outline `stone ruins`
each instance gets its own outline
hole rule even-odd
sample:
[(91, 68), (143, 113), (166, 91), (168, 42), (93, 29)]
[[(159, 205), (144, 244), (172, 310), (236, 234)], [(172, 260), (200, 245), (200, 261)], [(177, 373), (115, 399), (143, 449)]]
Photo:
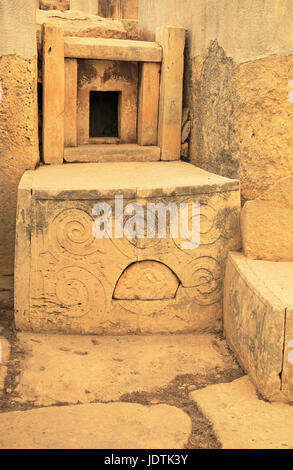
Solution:
[[(88, 335), (108, 341), (113, 337), (136, 337), (156, 335), (191, 335), (195, 340), (203, 335), (224, 335), (226, 346), (262, 398), (272, 402), (293, 403), (293, 159), (292, 155), (293, 109), (289, 96), (293, 78), (292, 6), (284, 0), (282, 13), (267, 0), (267, 11), (257, 2), (234, 0), (228, 9), (223, 2), (199, 0), (196, 7), (191, 0), (42, 0), (29, 2), (1, 0), (0, 8), (0, 311), (10, 311), (14, 330), (26, 343), (32, 335), (51, 335), (57, 338), (73, 335)], [(211, 420), (217, 418), (199, 391), (194, 391), (194, 400), (199, 402)], [(191, 208), (198, 207), (198, 244), (192, 244), (189, 238), (196, 217)], [(28, 401), (29, 381), (24, 374), (17, 387)], [(95, 208), (109, 207), (109, 219)], [(102, 238), (94, 228), (96, 220), (100, 223)], [(184, 223), (180, 207), (186, 207), (187, 219)], [(9, 366), (7, 358), (2, 375)], [(146, 226), (149, 217), (154, 226)], [(280, 36), (270, 34), (273, 28)]]

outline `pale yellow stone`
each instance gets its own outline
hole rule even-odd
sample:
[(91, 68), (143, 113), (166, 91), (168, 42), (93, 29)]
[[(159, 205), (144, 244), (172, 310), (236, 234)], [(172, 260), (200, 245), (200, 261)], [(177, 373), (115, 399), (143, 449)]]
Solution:
[(160, 64), (154, 63), (142, 63), (140, 71), (139, 105), (138, 114), (138, 134), (137, 136), (139, 145), (156, 145), (158, 140), (158, 115), (159, 97), (160, 75)]
[(183, 411), (175, 407), (167, 405), (160, 405), (148, 407), (135, 403), (114, 403), (104, 404), (99, 403), (87, 405), (54, 407), (13, 412), (2, 413), (0, 424), (0, 449), (155, 449), (184, 448), (190, 436), (192, 427), (190, 417)]
[(65, 92), (64, 115), (64, 145), (67, 146), (73, 146), (73, 147), (77, 145), (77, 59), (65, 59)]
[[(81, 333), (126, 334), (130, 332), (165, 333), (217, 330), (221, 329), (222, 305), (222, 288), (225, 262), (228, 251), (240, 248), (239, 220), (240, 198), (238, 182), (214, 175), (182, 162), (124, 162), (118, 163), (90, 163), (40, 167), (35, 172), (25, 176), (20, 191), (18, 226), (19, 242), (17, 246), (16, 267), (16, 324), (18, 328), (36, 331), (57, 331)], [(200, 246), (184, 247), (185, 237), (181, 234), (172, 233), (167, 221), (165, 238), (151, 237), (133, 238), (124, 231), (121, 236), (116, 232), (115, 219), (112, 226), (111, 238), (95, 238), (93, 229), (96, 218), (93, 214), (93, 207), (100, 202), (107, 203), (115, 216), (115, 197), (119, 194), (124, 196), (124, 207), (131, 202), (139, 203), (145, 218), (148, 204), (152, 204), (151, 211), (157, 218), (158, 203), (188, 203), (190, 208), (189, 221), (191, 226), (191, 203), (201, 203)], [(112, 296), (120, 276), (130, 266), (138, 261), (154, 261), (164, 264), (180, 282), (175, 297), (172, 283), (164, 290), (169, 294), (162, 299), (143, 300), (136, 296), (137, 282), (126, 298), (117, 299)], [(149, 292), (156, 291), (158, 275), (155, 262), (149, 266)], [(29, 177), (33, 177), (30, 184), (24, 181)], [(20, 252), (23, 245), (26, 252)], [(117, 217), (121, 210), (117, 207)]]
[(91, 144), (89, 145), (81, 145), (74, 148), (70, 147), (64, 149), (64, 160), (69, 163), (80, 162), (97, 162), (101, 163), (106, 162), (125, 162), (156, 161), (160, 161), (160, 147), (148, 146), (146, 147), (135, 144)]
[(262, 259), (272, 261), (293, 261), (293, 201), (291, 196), (293, 183), (293, 176), (292, 175), (280, 180), (271, 188), (264, 193), (257, 199), (246, 202), (241, 213), (241, 227), (244, 253), (248, 258), (257, 259)]
[(181, 138), (182, 103), (183, 85), (184, 52), (185, 42), (185, 29), (181, 27), (165, 26), (157, 28), (156, 37), (156, 41), (162, 46), (163, 52), (163, 58), (161, 68), (160, 99), (159, 108), (158, 138), (162, 153), (161, 160), (180, 160)]
[(153, 261), (143, 261), (130, 265), (122, 274), (113, 292), (113, 298), (119, 300), (164, 300), (170, 298), (175, 298), (179, 284), (179, 280), (166, 265)]
[(64, 142), (64, 92), (65, 88), (64, 83), (65, 78), (64, 65), (64, 33), (62, 28), (48, 24), (44, 24), (43, 27), (43, 154), (44, 162), (48, 164), (62, 164), (63, 160)]
[(162, 58), (162, 49), (158, 44), (150, 42), (142, 41), (112, 39), (76, 37), (65, 37), (64, 43), (65, 49), (65, 57), (71, 58), (90, 59), (113, 60), (132, 62), (161, 62)]
[(46, 406), (64, 402), (69, 404), (88, 403), (95, 401), (119, 401), (123, 395), (143, 391), (149, 394), (159, 389), (168, 387), (178, 375), (213, 374), (217, 371), (230, 372), (238, 367), (229, 353), (225, 342), (216, 338), (214, 334), (191, 335), (107, 336), (36, 334), (18, 333), (17, 337), (20, 345), (24, 352), (24, 357), (16, 391), (19, 395), (20, 403), (32, 401), (38, 406)]
[(87, 13), (95, 15), (98, 13), (98, 0), (70, 0), (70, 9), (73, 10), (78, 10)]
[(258, 398), (257, 393), (254, 387), (247, 376), (228, 383), (212, 385), (202, 389), (192, 392), (190, 395), (202, 412), (210, 421), (216, 434), (224, 449), (293, 449), (293, 431), (292, 427), (293, 413), (293, 407), (289, 405), (278, 403), (272, 404)]
[(67, 11), (63, 12), (59, 11), (47, 11), (37, 10), (36, 14), (37, 42), (39, 50), (41, 50), (42, 44), (42, 24), (47, 23), (62, 27), (65, 36), (90, 37), (99, 37), (108, 38), (125, 39), (127, 35), (125, 28), (122, 22), (118, 20), (113, 20), (83, 13), (76, 11)]
[(9, 360), (10, 354), (10, 345), (7, 339), (0, 335), (0, 396), (4, 389), (5, 381), (7, 374), (7, 364)]
[(293, 365), (290, 361), (290, 340), (293, 333), (292, 325), (293, 285), (293, 263), (250, 260), (239, 253), (229, 253), (224, 286), (224, 329), (227, 340), (240, 362), (251, 378), (259, 392), (267, 399), (273, 401), (293, 401)]

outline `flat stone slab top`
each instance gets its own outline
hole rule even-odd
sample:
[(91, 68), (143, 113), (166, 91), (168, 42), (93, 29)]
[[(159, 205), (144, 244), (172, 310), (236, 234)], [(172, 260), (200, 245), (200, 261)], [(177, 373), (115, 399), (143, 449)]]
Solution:
[(208, 418), (212, 424), (215, 432), (224, 449), (293, 449), (293, 406), (280, 403), (268, 403), (258, 398), (255, 388), (247, 376), (245, 376), (232, 382), (214, 385), (192, 392), (190, 395), (200, 409)]
[(33, 199), (50, 197), (56, 199), (72, 198), (72, 191), (76, 197), (90, 199), (113, 197), (118, 192), (122, 190), (126, 197), (148, 197), (199, 194), (203, 192), (214, 193), (225, 191), (238, 191), (240, 182), (213, 174), (187, 163), (177, 162), (138, 162), (106, 163), (71, 164), (61, 165), (41, 166), (34, 171), (25, 173), (30, 177), (32, 194)]
[(63, 28), (65, 36), (114, 38), (119, 39), (124, 39), (127, 37), (127, 33), (123, 24), (120, 20), (113, 20), (77, 11), (67, 11), (63, 12), (56, 10), (51, 10), (47, 11), (43, 10), (36, 10), (37, 36), (38, 47), (41, 48), (42, 41), (41, 32), (43, 23), (49, 23)]
[(275, 262), (256, 260), (250, 260), (240, 253), (230, 253), (228, 257), (224, 287), (224, 327), (227, 340), (236, 354), (239, 361), (248, 373), (260, 393), (267, 399), (273, 401), (293, 401), (293, 262)]
[[(238, 181), (211, 174), (185, 162), (122, 162), (118, 163), (90, 163), (43, 166), (34, 171), (25, 172), (19, 187), (18, 203), (15, 284), (15, 318), (18, 329), (39, 332), (48, 331), (85, 334), (183, 333), (220, 330), (222, 318), (222, 289), (225, 261), (228, 251), (240, 248), (239, 216), (240, 198)], [(186, 222), (189, 226), (189, 234), (180, 226), (182, 206), (186, 208)], [(133, 228), (133, 213), (143, 228), (139, 237)], [(98, 227), (104, 208), (108, 212), (102, 229)], [(168, 213), (170, 209), (178, 220), (171, 227)], [(163, 224), (166, 229), (159, 237), (158, 228)], [(194, 212), (194, 204), (197, 211), (200, 204), (200, 216)], [(147, 231), (154, 228), (154, 236)]]
[(121, 400), (123, 396), (140, 392), (151, 393), (158, 389), (166, 387), (178, 376), (204, 375), (239, 370), (224, 342), (211, 335), (115, 336), (61, 335), (18, 333), (17, 337), (20, 350), (24, 352), (16, 393), (18, 403), (40, 406), (56, 405), (62, 403), (75, 404), (80, 403), (84, 404), (96, 401), (108, 402)]
[(23, 411), (10, 412), (1, 414), (0, 427), (0, 449), (171, 449), (182, 449), (187, 442), (191, 431), (191, 421), (188, 415), (178, 408), (166, 405), (157, 405), (148, 407), (131, 403), (118, 403), (100, 404), (53, 407)]

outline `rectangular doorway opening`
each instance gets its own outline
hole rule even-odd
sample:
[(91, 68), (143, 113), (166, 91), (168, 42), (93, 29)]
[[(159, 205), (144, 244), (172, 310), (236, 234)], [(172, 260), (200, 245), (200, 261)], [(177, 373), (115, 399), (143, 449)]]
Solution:
[(110, 92), (90, 91), (90, 115), (89, 138), (119, 138), (119, 110), (120, 92)]

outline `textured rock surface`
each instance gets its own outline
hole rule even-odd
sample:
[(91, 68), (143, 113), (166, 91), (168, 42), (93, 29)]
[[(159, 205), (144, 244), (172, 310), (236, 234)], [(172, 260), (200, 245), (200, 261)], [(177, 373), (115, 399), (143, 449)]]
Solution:
[(145, 407), (139, 404), (117, 403), (110, 404), (96, 404), (61, 407), (54, 407), (24, 411), (19, 411), (1, 414), (0, 429), (0, 449), (158, 449), (183, 448), (187, 442), (191, 431), (191, 421), (187, 414), (175, 407), (164, 405)]
[(227, 340), (238, 359), (250, 376), (258, 390), (266, 399), (274, 401), (293, 401), (293, 364), (290, 353), (290, 345), (293, 338), (293, 311), (291, 307), (293, 303), (293, 263), (250, 260), (239, 253), (229, 253), (224, 286), (224, 329)]
[[(17, 223), (17, 260), (15, 280), (16, 292), (15, 315), (17, 327), (31, 331), (58, 331), (82, 333), (116, 334), (173, 332), (213, 331), (221, 329), (222, 307), (222, 286), (226, 257), (229, 250), (238, 249), (240, 245), (239, 220), (240, 199), (238, 182), (208, 173), (189, 164), (181, 162), (133, 162), (129, 163), (104, 163), (72, 164), (41, 167), (34, 172), (27, 172), (22, 181), (19, 191), (19, 207)], [(180, 281), (175, 297), (161, 300), (116, 300), (112, 296), (119, 277), (133, 262), (150, 260), (165, 264)], [(99, 213), (93, 214), (93, 207), (100, 201), (108, 204), (113, 216), (119, 216), (129, 203), (140, 203), (139, 209), (135, 209), (137, 219), (143, 222), (145, 231), (136, 238), (132, 226), (131, 213), (124, 213), (122, 236), (116, 232), (114, 218), (110, 217), (105, 229), (109, 237), (92, 233), (94, 224), (99, 221)], [(147, 212), (154, 214), (155, 224), (165, 224), (165, 209), (171, 201), (175, 206), (175, 210), (181, 213), (180, 203), (190, 204), (188, 218), (192, 231), (188, 234), (181, 230), (177, 233), (171, 230), (169, 222), (166, 223), (166, 234), (155, 231), (154, 236), (147, 233)], [(147, 276), (143, 272), (137, 281), (144, 284), (146, 291), (152, 291), (152, 284), (158, 281), (156, 270), (152, 269)], [(198, 230), (195, 207), (191, 208), (191, 203), (200, 204), (200, 243), (198, 247)], [(114, 198), (117, 194), (122, 194), (125, 201), (120, 209), (116, 205)], [(158, 216), (159, 207), (163, 208)]]
[(255, 200), (246, 202), (241, 213), (241, 228), (244, 254), (249, 258), (262, 260), (277, 261), (293, 261), (293, 202), (292, 197), (293, 177), (289, 176), (281, 180)]
[(0, 153), (1, 157), (0, 180), (0, 275), (12, 275), (14, 267), (14, 249), (17, 194), (17, 186), (24, 171), (33, 168), (38, 160), (37, 109), (37, 74), (35, 32), (35, 3), (30, 1), (30, 6), (24, 1), (11, 3), (7, 0), (2, 0), (0, 7), (0, 27), (1, 31), (0, 48)]
[(39, 0), (39, 8), (43, 10), (57, 10), (64, 11), (69, 9), (70, 4), (70, 0)]
[(224, 342), (217, 341), (213, 335), (145, 336), (116, 337), (55, 335), (42, 335), (18, 333), (19, 346), (25, 353), (18, 385), (16, 391), (19, 396), (18, 400), (22, 403), (28, 402), (43, 406), (66, 402), (70, 404), (91, 402), (96, 400), (103, 401), (119, 400), (123, 395), (141, 391), (151, 392), (170, 383), (176, 376), (198, 374), (208, 375), (210, 373), (232, 370), (238, 368), (225, 347)]
[(57, 26), (63, 27), (65, 36), (92, 37), (115, 38), (122, 39), (126, 38), (126, 31), (122, 22), (118, 20), (112, 20), (75, 11), (60, 12), (58, 11), (45, 11), (37, 10), (36, 16), (37, 26), (37, 33), (38, 47), (41, 48), (41, 30), (42, 24), (48, 22)]
[(293, 449), (293, 432), (292, 428), (293, 412), (293, 406), (282, 404), (270, 404), (258, 398), (255, 389), (247, 376), (229, 383), (213, 385), (191, 393), (191, 396), (204, 414), (209, 418), (224, 449)]
[[(207, 170), (229, 177), (240, 178), (242, 196), (243, 200), (250, 200), (259, 196), (279, 179), (291, 174), (293, 170), (293, 159), (291, 149), (291, 142), (293, 130), (293, 104), (288, 101), (288, 93), (293, 89), (288, 87), (288, 82), (293, 79), (293, 50), (292, 46), (293, 26), (293, 6), (290, 0), (277, 3), (273, 0), (262, 1), (234, 0), (227, 2), (215, 0), (206, 1), (180, 0), (140, 0), (139, 11), (139, 28), (144, 38), (153, 39), (157, 26), (164, 24), (179, 24), (187, 29), (187, 41), (185, 55), (184, 105), (190, 107), (192, 124), (189, 157), (191, 162)], [(277, 31), (276, 35), (271, 34), (272, 30)]]
[(5, 381), (5, 380), (7, 373), (7, 364), (9, 360), (10, 354), (10, 345), (7, 339), (0, 335), (0, 396), (4, 389)]

